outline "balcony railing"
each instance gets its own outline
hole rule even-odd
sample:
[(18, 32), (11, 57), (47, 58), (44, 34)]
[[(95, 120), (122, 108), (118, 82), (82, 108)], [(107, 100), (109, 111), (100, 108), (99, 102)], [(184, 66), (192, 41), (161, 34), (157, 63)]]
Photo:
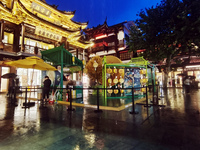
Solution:
[[(26, 53), (35, 54), (35, 46), (27, 45), (25, 43), (25, 51), (24, 52)], [(13, 44), (5, 43), (4, 44), (4, 51), (9, 52), (14, 52), (13, 48)], [(45, 49), (38, 47), (38, 54), (36, 55), (41, 55), (41, 51), (48, 50), (46, 49)], [(19, 45), (19, 49), (21, 49), (21, 45)]]

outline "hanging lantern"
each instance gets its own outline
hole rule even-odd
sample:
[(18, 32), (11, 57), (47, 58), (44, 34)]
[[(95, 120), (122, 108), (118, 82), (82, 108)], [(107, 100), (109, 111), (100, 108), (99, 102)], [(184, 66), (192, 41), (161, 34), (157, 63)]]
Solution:
[(118, 83), (118, 79), (116, 77), (113, 81), (113, 83), (117, 84)]
[(107, 90), (109, 94), (113, 93), (113, 91), (114, 90), (111, 89)]
[(75, 59), (74, 55), (73, 54), (72, 57), (72, 61), (74, 65)]
[(118, 94), (118, 89), (114, 89), (114, 93), (117, 94)]
[(112, 69), (108, 68), (110, 69), (107, 69), (107, 73), (111, 74), (112, 73)]
[(124, 83), (124, 79), (122, 78), (120, 78), (119, 81), (120, 83)]
[(145, 93), (146, 93), (146, 88), (142, 88), (141, 91)]
[(97, 64), (96, 60), (94, 60), (93, 67), (95, 68), (95, 72), (97, 67), (98, 67), (98, 62)]
[(110, 89), (109, 89), (106, 91), (110, 94), (113, 93), (113, 90), (111, 89), (112, 87), (110, 83)]
[(112, 83), (112, 81), (109, 77), (108, 82), (108, 83)]
[(117, 69), (115, 67), (113, 70), (114, 73), (117, 73)]
[(84, 59), (82, 61), (83, 65), (84, 67), (86, 63)]
[(119, 73), (122, 74), (124, 73), (124, 69), (119, 69)]
[(140, 70), (140, 74), (143, 74), (143, 70)]

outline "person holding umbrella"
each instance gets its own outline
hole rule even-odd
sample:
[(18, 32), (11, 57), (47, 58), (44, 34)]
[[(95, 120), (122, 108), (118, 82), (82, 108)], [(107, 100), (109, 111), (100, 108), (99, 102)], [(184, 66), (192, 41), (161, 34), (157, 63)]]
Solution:
[[(43, 99), (45, 103), (45, 99), (47, 103), (49, 100), (49, 95), (51, 83), (51, 81), (48, 76), (45, 76), (45, 78), (43, 84), (44, 85), (43, 90)], [(47, 98), (47, 99), (46, 100), (46, 98)]]
[(185, 90), (186, 94), (190, 93), (190, 87), (191, 81), (187, 76), (186, 79), (184, 81)]

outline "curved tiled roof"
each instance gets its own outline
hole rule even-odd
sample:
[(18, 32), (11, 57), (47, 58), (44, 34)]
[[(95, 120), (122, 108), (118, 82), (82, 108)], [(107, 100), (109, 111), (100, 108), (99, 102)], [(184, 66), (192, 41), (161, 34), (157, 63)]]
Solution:
[(64, 28), (58, 25), (54, 24), (39, 17), (35, 15), (28, 10), (26, 8), (20, 1), (18, 1), (19, 3), (18, 4), (22, 7), (24, 11), (32, 17), (38, 19), (36, 20), (41, 20), (39, 21), (46, 23), (44, 24), (49, 24), (49, 25), (54, 27), (60, 30), (65, 31), (72, 32), (70, 33), (80, 31), (80, 29), (74, 30), (70, 30), (66, 28)]

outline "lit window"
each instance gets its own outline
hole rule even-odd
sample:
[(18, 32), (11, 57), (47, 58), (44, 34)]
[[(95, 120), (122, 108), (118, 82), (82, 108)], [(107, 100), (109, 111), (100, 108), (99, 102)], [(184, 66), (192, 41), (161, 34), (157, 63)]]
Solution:
[(118, 36), (118, 40), (123, 40), (124, 38), (124, 32), (123, 31), (119, 31)]
[(1, 41), (4, 43), (8, 43), (8, 36), (6, 35), (4, 35), (4, 39)]

